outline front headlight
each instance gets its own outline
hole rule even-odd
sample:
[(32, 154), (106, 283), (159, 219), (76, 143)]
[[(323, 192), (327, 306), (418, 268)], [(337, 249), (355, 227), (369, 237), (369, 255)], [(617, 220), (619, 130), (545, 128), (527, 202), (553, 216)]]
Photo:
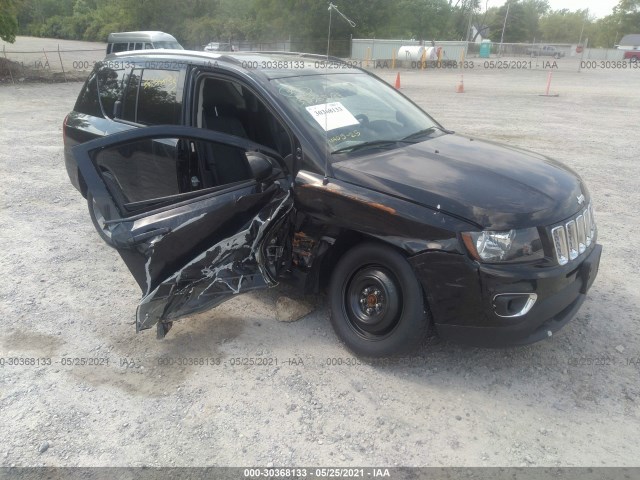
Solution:
[(541, 239), (536, 228), (531, 228), (527, 229), (514, 229), (506, 231), (497, 231), (463, 232), (462, 237), (466, 248), (474, 259), (489, 263), (500, 262), (510, 262), (529, 261), (543, 258), (544, 256)]

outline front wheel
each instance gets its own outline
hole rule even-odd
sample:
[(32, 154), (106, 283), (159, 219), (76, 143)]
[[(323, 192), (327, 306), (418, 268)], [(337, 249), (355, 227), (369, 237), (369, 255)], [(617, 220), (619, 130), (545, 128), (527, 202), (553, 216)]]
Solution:
[(426, 310), (421, 287), (406, 259), (398, 252), (389, 247), (371, 243), (366, 243), (354, 247), (343, 256), (332, 274), (329, 290), (331, 310), (331, 322), (336, 333), (353, 353), (367, 357), (386, 357), (408, 353), (420, 346), (427, 336), (430, 323), (430, 318)]

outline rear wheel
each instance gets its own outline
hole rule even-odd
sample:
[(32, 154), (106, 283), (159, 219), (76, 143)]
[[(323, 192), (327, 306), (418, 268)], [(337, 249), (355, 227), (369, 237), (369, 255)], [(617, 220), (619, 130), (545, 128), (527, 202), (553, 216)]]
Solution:
[(103, 213), (98, 209), (95, 201), (90, 192), (87, 192), (87, 201), (89, 213), (93, 224), (96, 230), (99, 235), (108, 245), (113, 246), (111, 236), (111, 232), (103, 227), (107, 219)]
[(333, 272), (329, 288), (331, 311), (331, 321), (335, 331), (348, 348), (360, 355), (367, 357), (385, 357), (408, 353), (420, 346), (427, 336), (430, 318), (426, 312), (422, 290), (409, 264), (403, 256), (392, 248), (372, 243), (367, 243), (356, 246), (344, 255)]

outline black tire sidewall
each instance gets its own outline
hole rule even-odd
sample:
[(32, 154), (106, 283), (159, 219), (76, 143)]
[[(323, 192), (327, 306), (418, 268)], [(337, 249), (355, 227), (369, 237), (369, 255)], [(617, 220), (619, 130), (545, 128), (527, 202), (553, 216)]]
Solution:
[[(429, 327), (429, 319), (425, 309), (422, 289), (409, 263), (401, 254), (392, 248), (374, 243), (366, 243), (357, 246), (345, 253), (334, 270), (329, 287), (329, 294), (331, 314), (331, 322), (336, 333), (351, 351), (365, 357), (386, 357), (395, 356), (411, 352), (421, 345), (425, 338)], [(371, 264), (381, 265), (394, 275), (402, 295), (402, 312), (398, 323), (392, 332), (380, 340), (368, 340), (357, 334), (349, 324), (345, 311), (343, 290), (351, 277), (362, 267)]]

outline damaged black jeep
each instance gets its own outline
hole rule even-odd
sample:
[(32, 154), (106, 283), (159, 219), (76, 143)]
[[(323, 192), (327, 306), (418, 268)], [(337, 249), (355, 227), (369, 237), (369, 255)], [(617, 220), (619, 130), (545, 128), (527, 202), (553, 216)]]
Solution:
[(86, 198), (93, 223), (103, 239), (117, 250), (144, 292), (137, 311), (137, 331), (155, 327), (162, 338), (176, 319), (217, 305), (236, 294), (275, 285), (281, 278), (293, 281), (309, 293), (327, 289), (334, 330), (350, 349), (363, 356), (388, 356), (407, 352), (420, 345), (432, 327), (444, 338), (481, 346), (524, 345), (550, 336), (575, 316), (597, 274), (601, 251), (589, 191), (576, 173), (547, 157), (454, 134), (440, 125), (411, 101), (373, 75), (335, 59), (303, 54), (214, 53), (179, 51), (125, 52), (97, 65), (85, 83), (74, 109), (64, 120), (65, 159), (71, 182)]

